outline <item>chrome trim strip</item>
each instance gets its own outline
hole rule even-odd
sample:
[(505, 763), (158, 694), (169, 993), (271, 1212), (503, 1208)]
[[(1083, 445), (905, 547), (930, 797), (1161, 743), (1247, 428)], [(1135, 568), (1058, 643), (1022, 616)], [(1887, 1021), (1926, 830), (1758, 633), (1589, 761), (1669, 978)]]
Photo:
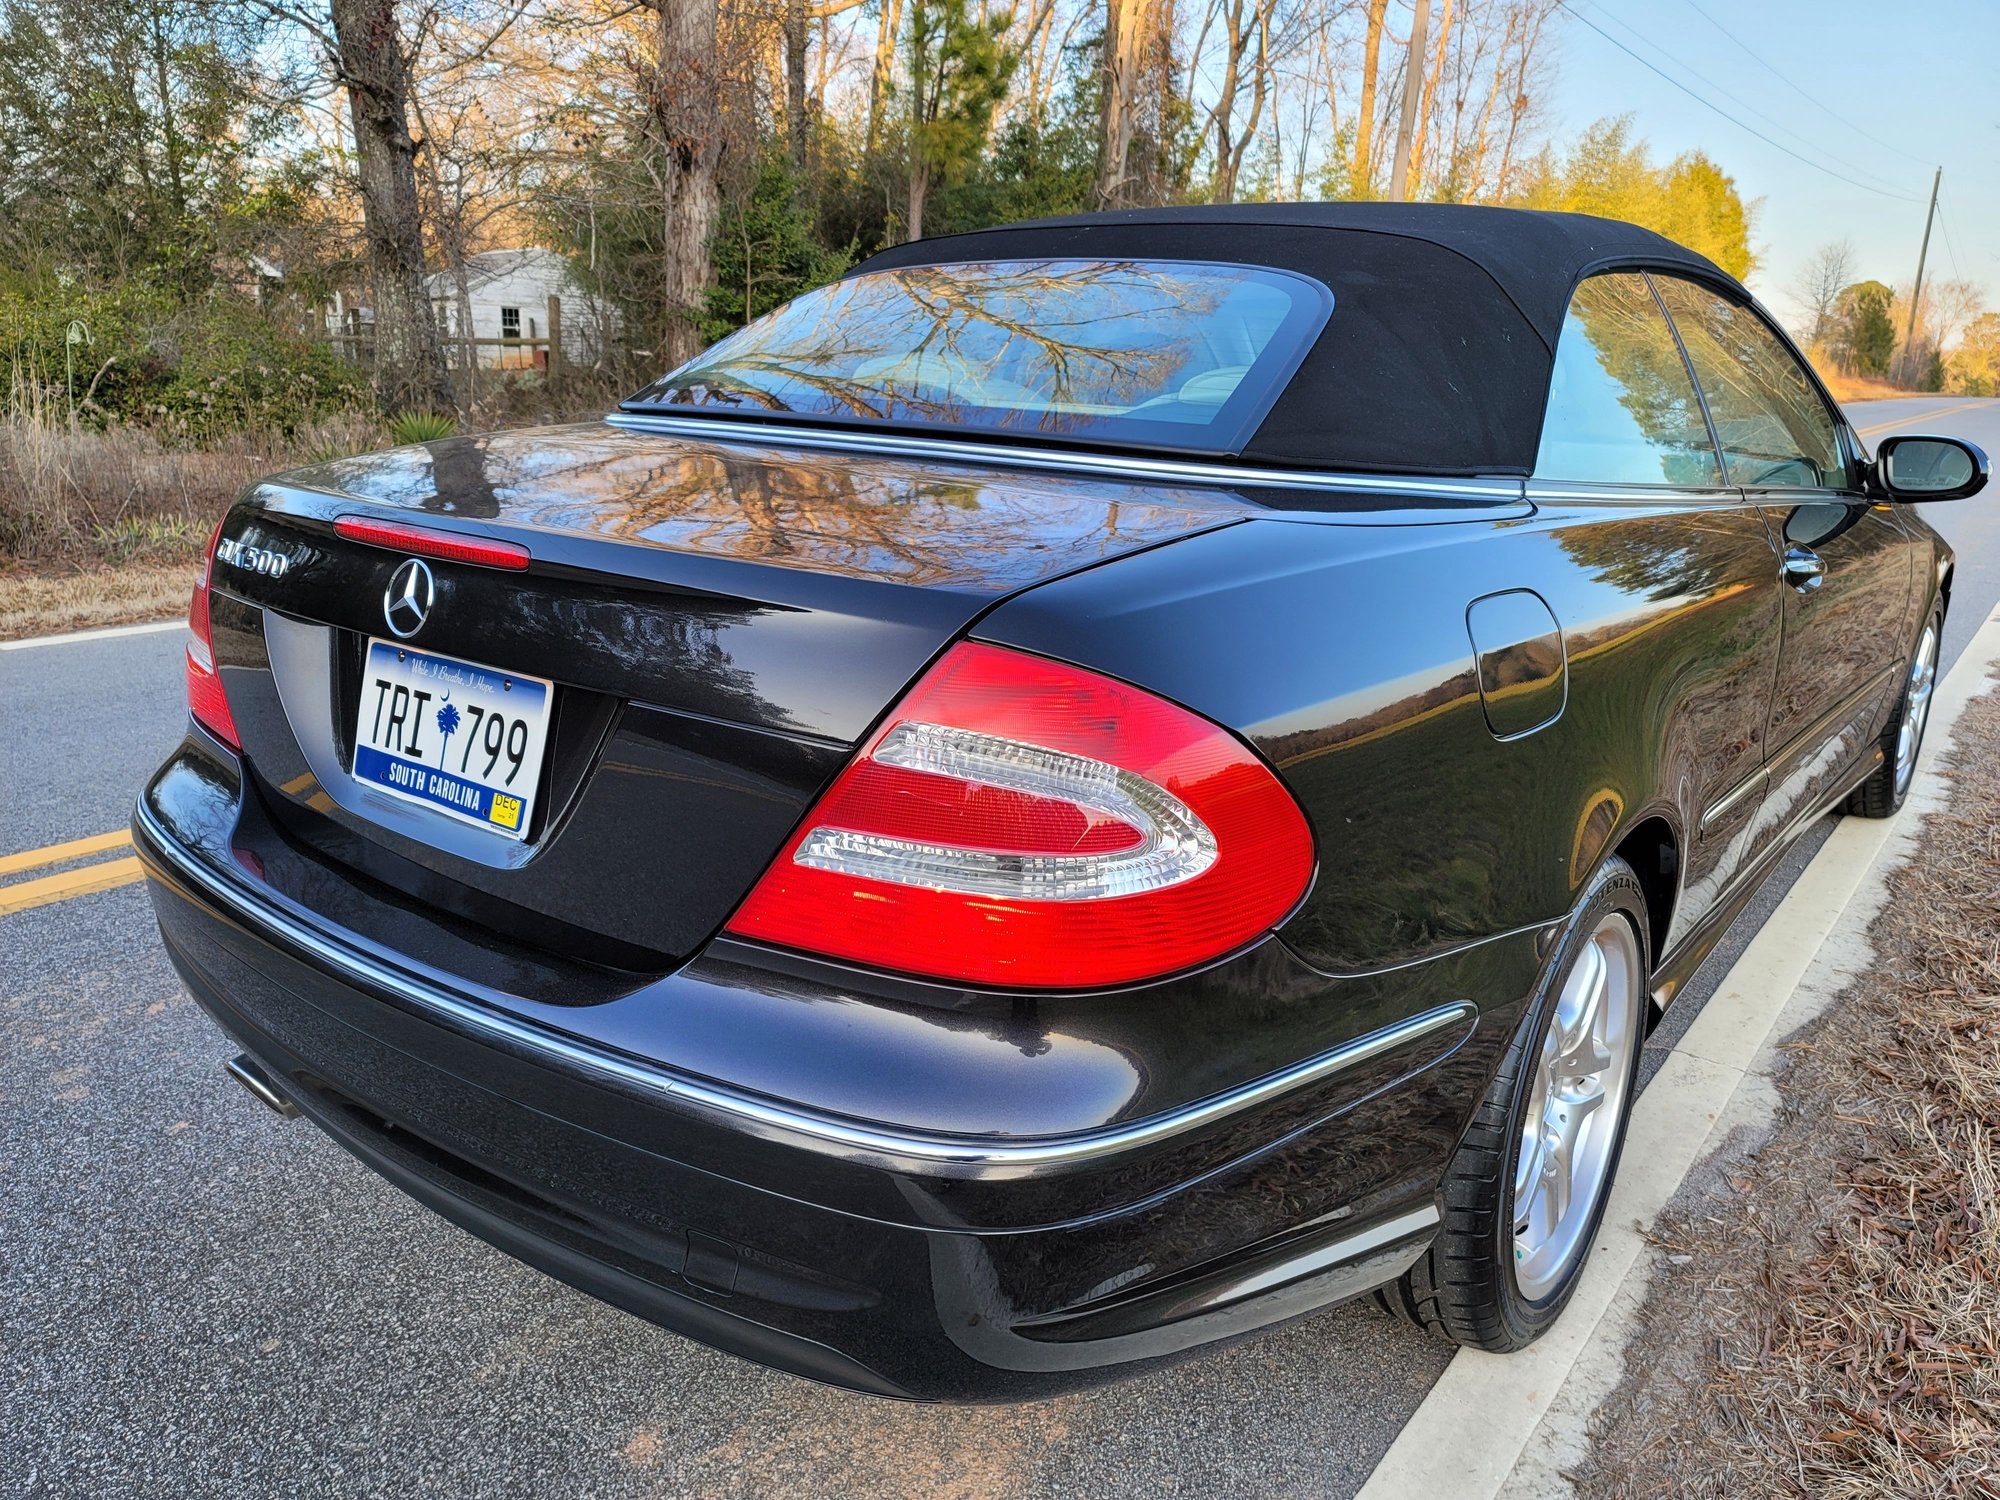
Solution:
[(1704, 833), (1744, 800), (1768, 784), (1770, 777), (1769, 767), (1762, 767), (1739, 783), (1704, 812), (1699, 821), (1699, 830)]
[(1365, 1256), (1436, 1226), (1441, 1220), (1435, 1204), (1428, 1204), (1400, 1216), (1380, 1223), (1351, 1236), (1304, 1252), (1218, 1290), (1212, 1301), (1214, 1306), (1223, 1306)]
[(1636, 505), (1653, 504), (1714, 504), (1741, 508), (1748, 504), (1739, 488), (1724, 486), (1627, 485), (1528, 479), (1523, 488), (1524, 497), (1535, 502), (1561, 501), (1613, 502)]
[(615, 412), (604, 417), (607, 424), (626, 430), (664, 433), (746, 445), (813, 448), (891, 456), (941, 459), (990, 467), (1015, 467), (1146, 480), (1258, 488), (1309, 489), (1519, 502), (1523, 497), (1523, 480), (1439, 479), (1266, 469), (1243, 465), (1037, 448), (1019, 445), (776, 425), (751, 422)]
[(1499, 932), (1463, 941), (1409, 958), (1370, 968), (1351, 970), (1333, 970), (1318, 968), (1299, 953), (1296, 947), (1281, 936), (1279, 940), (1295, 960), (1319, 977), (1337, 980), (1353, 980), (1369, 978), (1413, 968), (1456, 956), (1488, 944), (1543, 931), (1560, 925), (1568, 919), (1566, 915), (1528, 923)]
[(1068, 1135), (1005, 1140), (910, 1132), (853, 1121), (750, 1095), (665, 1071), (567, 1038), (455, 996), (326, 938), (289, 914), (239, 888), (186, 852), (141, 799), (134, 812), (142, 859), (156, 854), (203, 895), (313, 956), (329, 967), (361, 983), (388, 991), (413, 1007), (445, 1015), (458, 1024), (682, 1104), (728, 1115), (763, 1132), (804, 1139), (817, 1147), (944, 1168), (1015, 1169), (1071, 1165), (1168, 1140), (1353, 1068), (1452, 1026), (1470, 1032), (1479, 1012), (1469, 1000), (1447, 1004), (1374, 1032), (1292, 1067), (1183, 1108), (1125, 1123)]
[(1795, 767), (1795, 763), (1821, 750), (1829, 738), (1828, 729), (1842, 719), (1852, 717), (1859, 706), (1872, 695), (1882, 693), (1891, 680), (1901, 678), (1902, 665), (1893, 665), (1881, 669), (1863, 685), (1817, 717), (1766, 761), (1766, 770), (1772, 782), (1782, 782)]

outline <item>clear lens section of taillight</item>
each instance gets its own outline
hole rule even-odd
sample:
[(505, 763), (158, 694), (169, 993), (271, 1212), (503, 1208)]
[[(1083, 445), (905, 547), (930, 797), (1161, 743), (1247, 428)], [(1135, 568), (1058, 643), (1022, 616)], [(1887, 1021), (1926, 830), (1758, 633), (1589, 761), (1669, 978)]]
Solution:
[(1313, 870), (1312, 839), (1298, 806), (1266, 764), (1225, 729), (1127, 683), (1005, 648), (966, 643), (952, 649), (910, 692), (834, 783), (728, 925), (739, 935), (914, 974), (1005, 986), (1079, 988), (1125, 983), (1187, 969), (1238, 948), (1283, 920), (1302, 897)]
[(210, 610), (210, 595), (216, 545), (221, 535), (222, 525), (219, 521), (209, 541), (201, 578), (195, 586), (189, 610), (189, 636), (185, 656), (186, 688), (190, 711), (196, 721), (231, 748), (240, 750), (240, 741), (214, 659)]
[(999, 852), (820, 826), (811, 828), (793, 858), (801, 865), (900, 884), (982, 896), (1053, 901), (1096, 900), (1147, 893), (1196, 878), (1217, 861), (1214, 832), (1179, 799), (1151, 781), (1104, 762), (998, 736), (943, 725), (899, 722), (872, 752), (875, 763), (1070, 806), (1089, 820), (1092, 815), (1131, 830), (1134, 840), (1125, 847), (1086, 852), (1038, 853), (1026, 848)]

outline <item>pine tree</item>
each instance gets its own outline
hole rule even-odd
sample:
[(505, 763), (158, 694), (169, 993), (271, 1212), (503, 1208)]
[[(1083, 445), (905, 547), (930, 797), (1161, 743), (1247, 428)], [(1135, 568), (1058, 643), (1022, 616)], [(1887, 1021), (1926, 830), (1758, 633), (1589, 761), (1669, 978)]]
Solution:
[(1004, 98), (1020, 56), (1005, 41), (1014, 17), (1005, 11), (981, 19), (973, 15), (966, 0), (911, 0), (908, 48), (909, 98), (907, 239), (921, 239), (925, 201), (932, 184), (960, 174), (980, 157), (986, 146), (995, 111)]

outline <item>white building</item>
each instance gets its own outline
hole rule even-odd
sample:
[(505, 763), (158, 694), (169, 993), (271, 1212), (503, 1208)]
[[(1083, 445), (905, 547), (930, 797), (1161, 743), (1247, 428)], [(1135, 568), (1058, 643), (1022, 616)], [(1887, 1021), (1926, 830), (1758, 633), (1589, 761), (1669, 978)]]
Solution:
[[(528, 247), (480, 252), (467, 257), (465, 266), (471, 311), (471, 338), (481, 340), (549, 338), (549, 298), (558, 298), (561, 345), (565, 363), (595, 366), (605, 345), (618, 329), (616, 312), (590, 296), (577, 281), (566, 258), (548, 249)], [(440, 330), (448, 343), (457, 344), (465, 337), (458, 279), (451, 271), (430, 274), (425, 285), (437, 311)], [(480, 367), (521, 369), (540, 368), (546, 361), (546, 346), (481, 344), (475, 346)]]

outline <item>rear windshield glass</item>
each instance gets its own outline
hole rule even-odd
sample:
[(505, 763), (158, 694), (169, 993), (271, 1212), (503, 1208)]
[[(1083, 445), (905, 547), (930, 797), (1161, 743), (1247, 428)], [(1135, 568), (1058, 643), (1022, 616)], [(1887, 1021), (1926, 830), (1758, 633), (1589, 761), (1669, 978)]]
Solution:
[(1327, 320), (1333, 297), (1321, 284), (1293, 273), (1227, 264), (1117, 260), (1045, 259), (924, 266), (862, 274), (806, 294), (725, 339), (625, 403), (627, 410), (699, 408), (769, 418), (999, 433), (1230, 454), (1255, 430)]

